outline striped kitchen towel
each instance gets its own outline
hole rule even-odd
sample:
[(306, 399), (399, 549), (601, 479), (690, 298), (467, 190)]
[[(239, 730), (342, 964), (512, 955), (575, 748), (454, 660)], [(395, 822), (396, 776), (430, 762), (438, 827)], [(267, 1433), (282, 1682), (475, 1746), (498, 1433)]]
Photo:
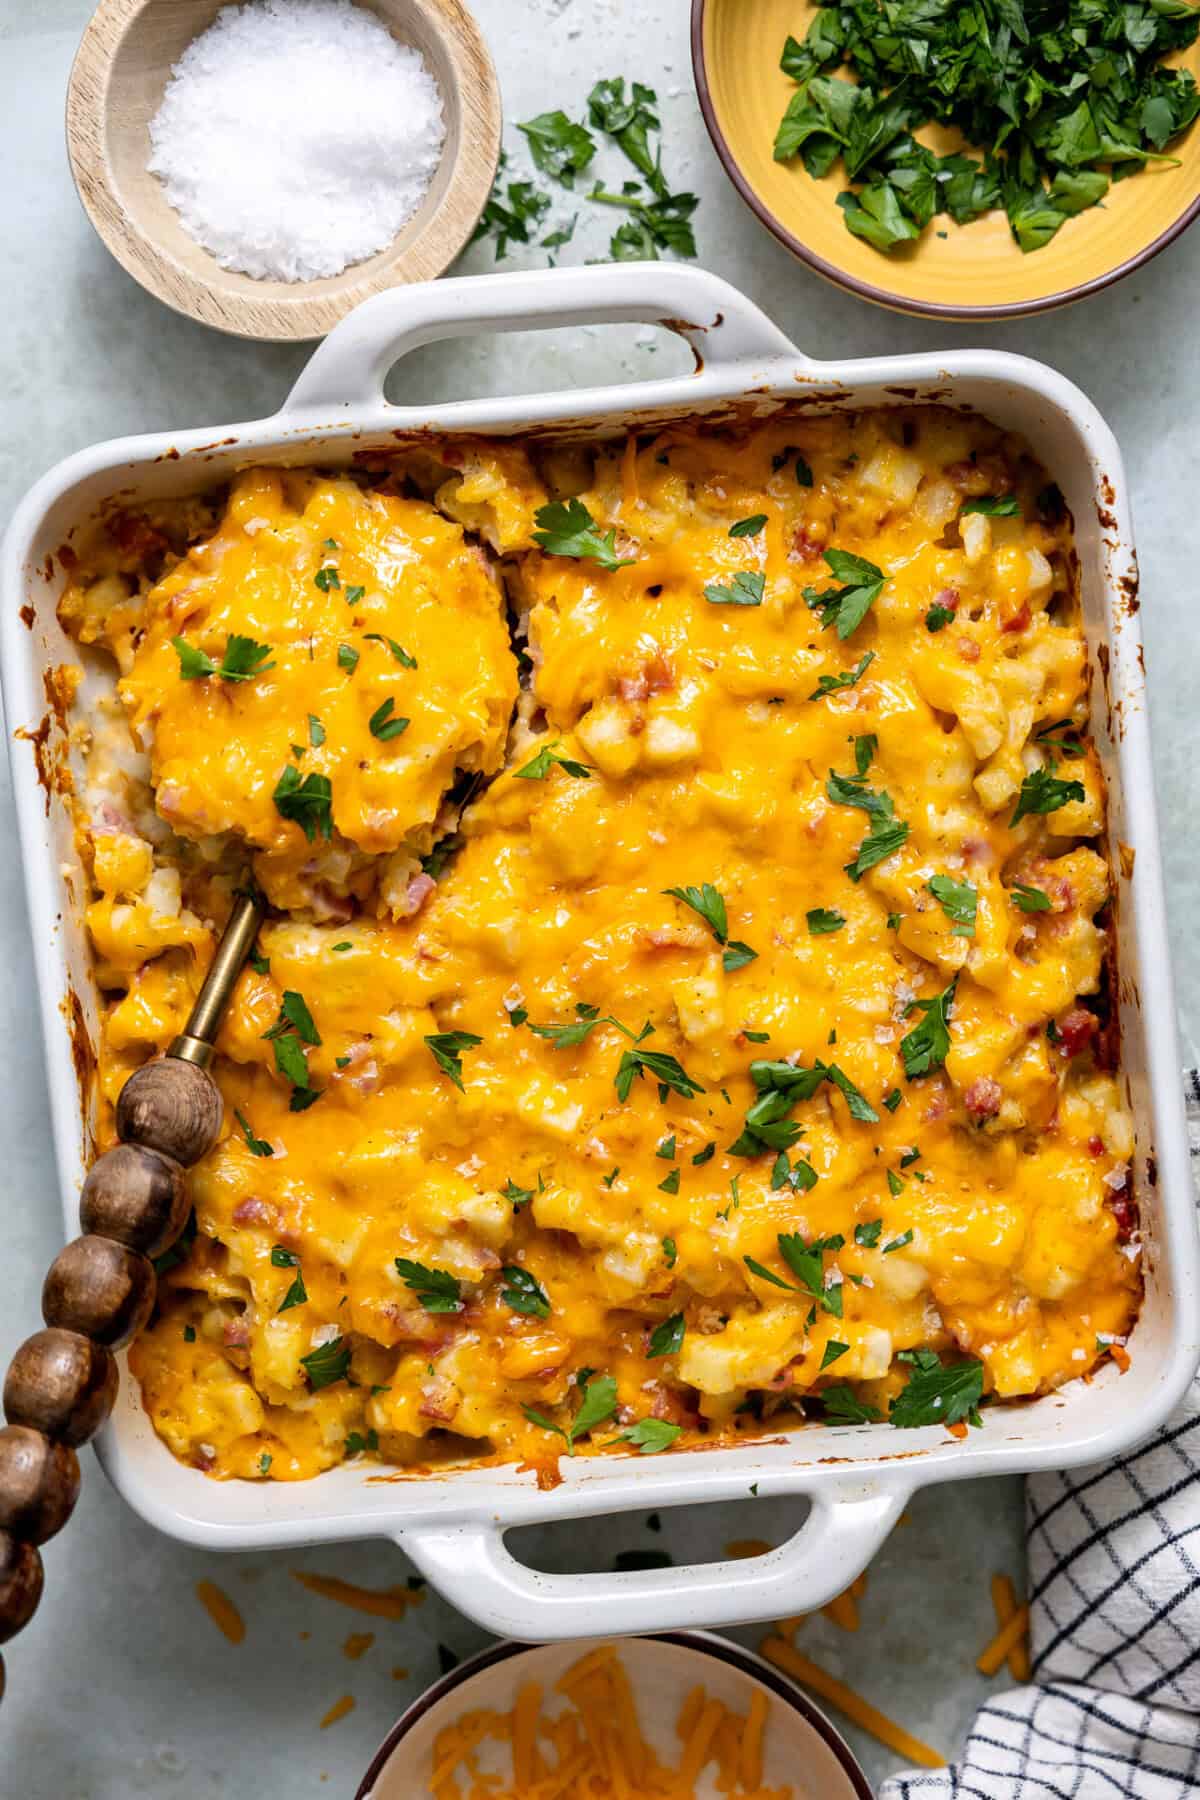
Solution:
[[(1029, 1478), (1026, 1493), (1033, 1683), (997, 1697), (979, 1711), (961, 1761), (945, 1771), (905, 1773), (883, 1782), (879, 1800), (1177, 1800), (1200, 1795), (1200, 1377), (1162, 1431), (1143, 1447), (1109, 1464)], [(1200, 1074), (1189, 1071), (1186, 1092), (1193, 1170), (1200, 1171)]]

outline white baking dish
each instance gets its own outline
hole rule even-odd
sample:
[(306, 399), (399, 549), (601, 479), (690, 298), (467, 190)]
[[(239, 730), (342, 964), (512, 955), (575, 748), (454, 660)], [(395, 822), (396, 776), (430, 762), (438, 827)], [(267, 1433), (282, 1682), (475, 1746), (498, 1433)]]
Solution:
[[(76, 656), (54, 619), (62, 575), (56, 550), (108, 496), (157, 497), (206, 487), (250, 461), (336, 464), (416, 430), (612, 432), (631, 423), (788, 402), (835, 409), (928, 400), (973, 409), (1025, 435), (1063, 490), (1076, 520), (1086, 629), (1094, 660), (1093, 727), (1109, 781), (1117, 893), (1124, 1069), (1137, 1129), (1137, 1191), (1143, 1206), (1147, 1292), (1126, 1375), (1107, 1365), (1096, 1380), (1030, 1403), (992, 1409), (963, 1442), (936, 1428), (898, 1433), (888, 1425), (807, 1428), (761, 1444), (648, 1458), (581, 1458), (564, 1463), (562, 1485), (541, 1493), (529, 1471), (470, 1468), (429, 1477), (373, 1478), (348, 1465), (303, 1484), (217, 1483), (175, 1461), (155, 1436), (129, 1381), (99, 1451), (115, 1486), (143, 1516), (177, 1538), (211, 1548), (255, 1548), (390, 1535), (449, 1600), (496, 1633), (529, 1640), (744, 1622), (817, 1607), (845, 1586), (878, 1549), (915, 1487), (936, 1481), (1067, 1466), (1115, 1455), (1152, 1431), (1181, 1396), (1199, 1358), (1196, 1250), (1150, 764), (1130, 518), (1119, 454), (1111, 433), (1083, 395), (1047, 367), (990, 351), (822, 365), (806, 360), (756, 308), (723, 281), (687, 267), (649, 264), (501, 275), (392, 290), (361, 305), (318, 349), (278, 415), (252, 424), (119, 440), (71, 456), (34, 486), (16, 512), (3, 551), (3, 679), (9, 729), (35, 734), (46, 712), (45, 671)], [(471, 332), (633, 320), (670, 324), (697, 352), (693, 375), (602, 390), (443, 405), (433, 413), (386, 404), (382, 382), (397, 358), (422, 343)], [(73, 1235), (86, 1143), (70, 1034), (72, 992), (93, 1035), (95, 1021), (78, 886), (62, 874), (74, 857), (67, 809), (40, 786), (33, 745), (18, 736), (11, 751), (43, 1021), (64, 1217)], [(520, 1524), (747, 1496), (803, 1496), (810, 1508), (792, 1539), (761, 1559), (615, 1574), (547, 1575), (525, 1569), (504, 1547), (505, 1530)]]

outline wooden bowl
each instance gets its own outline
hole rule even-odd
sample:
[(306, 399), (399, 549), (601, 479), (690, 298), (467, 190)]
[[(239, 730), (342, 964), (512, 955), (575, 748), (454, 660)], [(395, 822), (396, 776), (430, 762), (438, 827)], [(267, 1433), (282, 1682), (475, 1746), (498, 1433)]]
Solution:
[[(913, 244), (887, 256), (849, 233), (835, 199), (847, 185), (840, 159), (824, 179), (814, 181), (798, 159), (778, 164), (772, 156), (774, 133), (796, 86), (778, 65), (788, 33), (803, 41), (817, 7), (808, 0), (692, 0), (692, 55), (699, 100), (710, 136), (727, 173), (742, 197), (778, 240), (816, 271), (861, 298), (920, 315), (961, 320), (991, 319), (1044, 312), (1105, 288), (1167, 247), (1200, 213), (1200, 120), (1170, 148), (1180, 166), (1148, 169), (1111, 187), (1104, 203), (1068, 220), (1048, 245), (1027, 255), (1016, 245), (1002, 209), (961, 227), (942, 215)], [(1200, 41), (1173, 61), (1200, 76)], [(941, 154), (955, 146), (937, 139), (936, 130), (917, 133)]]
[(397, 37), (420, 50), (441, 91), (447, 130), (443, 157), (422, 205), (387, 248), (331, 277), (296, 283), (258, 279), (226, 269), (187, 234), (147, 164), (151, 152), (148, 131), (174, 66), (189, 43), (210, 25), (227, 0), (101, 0), (84, 34), (71, 72), (67, 102), (67, 147), (79, 196), (95, 228), (118, 262), (146, 289), (181, 313), (236, 335), (263, 340), (311, 339), (323, 335), (358, 302), (390, 286), (438, 277), (467, 243), (490, 192), (501, 146), (501, 103), (495, 70), (477, 25), (460, 0), (361, 0)]

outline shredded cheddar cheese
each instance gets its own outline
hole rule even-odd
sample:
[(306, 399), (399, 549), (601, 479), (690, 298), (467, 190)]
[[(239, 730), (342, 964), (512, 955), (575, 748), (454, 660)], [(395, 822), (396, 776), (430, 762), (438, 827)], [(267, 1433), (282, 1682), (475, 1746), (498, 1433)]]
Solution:
[(760, 1653), (769, 1660), (837, 1709), (855, 1724), (906, 1760), (927, 1767), (944, 1767), (946, 1761), (940, 1754), (883, 1714), (844, 1683), (829, 1674), (783, 1639), (771, 1636), (760, 1645)]
[(414, 1469), (471, 1458), (527, 1462), (549, 1481), (562, 1453), (648, 1454), (826, 1419), (971, 1427), (979, 1400), (1041, 1394), (1122, 1351), (1140, 1294), (1129, 1118), (1113, 1069), (1103, 785), (1086, 724), (1088, 679), (1069, 520), (1027, 447), (980, 421), (930, 408), (633, 434), (601, 446), (426, 439), (360, 476), (251, 469), (220, 495), (110, 518), (80, 555), (60, 616), (79, 642), (109, 652), (114, 688), (75, 709), (87, 762), (77, 816), (102, 1004), (102, 1145), (122, 1082), (181, 1028), (247, 861), (273, 904), (217, 1045), (227, 1127), (190, 1178), (197, 1234), (162, 1276), (158, 1314), (130, 1356), (154, 1427), (177, 1455), (218, 1478), (302, 1480), (345, 1459)]
[(245, 1623), (237, 1607), (224, 1591), (214, 1583), (206, 1579), (197, 1582), (195, 1590), (197, 1597), (224, 1636), (233, 1644), (238, 1645), (244, 1641), (246, 1633)]
[(990, 1676), (995, 1675), (1014, 1649), (1027, 1637), (1029, 1622), (1029, 1607), (1023, 1604), (1016, 1608), (977, 1659), (977, 1667), (982, 1674)]
[[(686, 1696), (678, 1716), (679, 1759), (675, 1768), (663, 1763), (643, 1734), (628, 1674), (615, 1647), (607, 1644), (581, 1658), (556, 1682), (556, 1692), (567, 1704), (553, 1713), (545, 1711), (543, 1689), (532, 1681), (521, 1686), (510, 1714), (482, 1710), (465, 1714), (437, 1734), (428, 1786), (434, 1800), (694, 1800), (701, 1774), (713, 1764), (716, 1790), (742, 1800), (791, 1800), (792, 1787), (763, 1787), (767, 1703), (761, 1689), (754, 1690), (746, 1716), (733, 1712), (698, 1686)], [(489, 1740), (508, 1746), (512, 1776), (497, 1772), (482, 1754)]]
[(366, 1588), (337, 1578), (307, 1571), (292, 1570), (293, 1577), (305, 1588), (326, 1598), (368, 1615), (396, 1621), (402, 1619), (409, 1607), (423, 1603), (425, 1592), (398, 1587), (380, 1590)]
[[(1017, 1611), (1018, 1605), (1014, 1585), (1008, 1574), (994, 1573), (991, 1579), (991, 1594), (998, 1627), (1004, 1627)], [(1016, 1643), (1009, 1647), (1007, 1654), (1008, 1668), (1014, 1680), (1026, 1682), (1030, 1679), (1031, 1667), (1027, 1631)]]

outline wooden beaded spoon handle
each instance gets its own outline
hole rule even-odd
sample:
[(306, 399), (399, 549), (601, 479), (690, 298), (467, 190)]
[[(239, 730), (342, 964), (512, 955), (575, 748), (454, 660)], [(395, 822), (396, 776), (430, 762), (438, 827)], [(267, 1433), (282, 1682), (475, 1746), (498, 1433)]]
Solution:
[[(224, 1104), (209, 1070), (217, 1029), (262, 917), (261, 903), (252, 893), (239, 896), (184, 1031), (163, 1056), (140, 1067), (124, 1083), (115, 1109), (119, 1143), (96, 1160), (79, 1198), (82, 1235), (64, 1247), (51, 1266), (41, 1294), (45, 1328), (25, 1340), (12, 1359), (2, 1393), (6, 1424), (0, 1431), (0, 1645), (15, 1636), (31, 1618), (40, 1600), (44, 1578), (39, 1546), (63, 1528), (79, 1496), (80, 1472), (76, 1449), (92, 1437), (112, 1412), (119, 1378), (114, 1353), (135, 1339), (153, 1310), (157, 1284), (153, 1262), (177, 1240), (190, 1213), (184, 1171), (211, 1148), (221, 1129)], [(4, 1664), (0, 1657), (0, 1698), (4, 1691)]]

